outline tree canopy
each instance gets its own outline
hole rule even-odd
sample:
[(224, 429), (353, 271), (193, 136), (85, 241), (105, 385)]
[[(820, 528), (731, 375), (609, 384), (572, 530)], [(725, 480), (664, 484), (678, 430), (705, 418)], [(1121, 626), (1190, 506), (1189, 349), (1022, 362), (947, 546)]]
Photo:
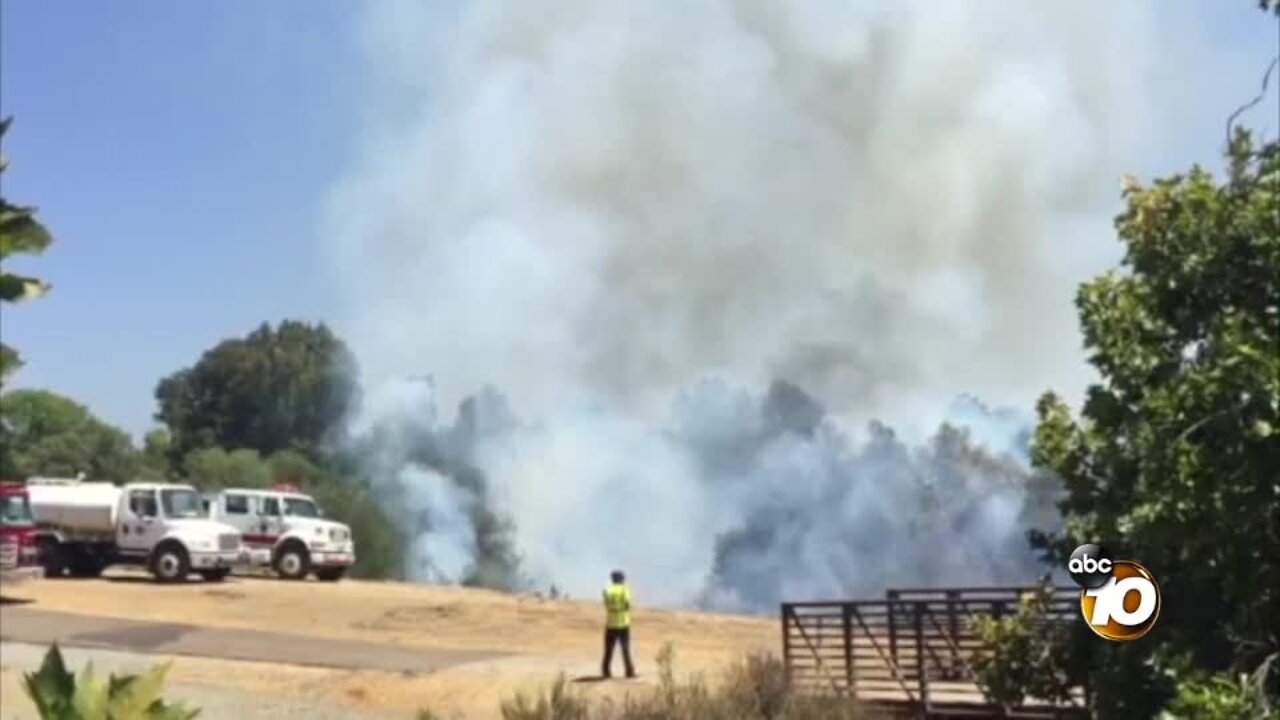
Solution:
[(71, 477), (83, 472), (88, 479), (120, 482), (134, 480), (141, 467), (141, 459), (128, 434), (96, 417), (84, 406), (66, 397), (45, 390), (21, 389), (7, 392), (0, 399), (0, 475), (19, 477), (33, 475)]
[[(1141, 641), (1099, 648), (1097, 643), (1076, 644), (1063, 661), (1040, 668), (1060, 679), (1090, 675), (1101, 717), (1149, 717), (1172, 701), (1188, 717), (1219, 717), (1208, 707), (1262, 707), (1261, 697), (1277, 695), (1280, 648), (1280, 147), (1274, 142), (1258, 144), (1247, 130), (1233, 136), (1222, 181), (1200, 167), (1145, 185), (1129, 180), (1124, 193), (1126, 208), (1116, 221), (1118, 236), (1127, 249), (1122, 268), (1082, 285), (1077, 300), (1087, 350), (1103, 381), (1090, 387), (1079, 418), (1052, 392), (1039, 400), (1033, 464), (1062, 478), (1067, 492), (1059, 507), (1064, 523), (1060, 533), (1034, 533), (1032, 540), (1054, 566), (1063, 567), (1076, 545), (1100, 542), (1111, 556), (1139, 560), (1157, 576), (1163, 597), (1159, 628)], [(1248, 698), (1234, 678), (1236, 673), (1256, 673)], [(1240, 690), (1228, 703), (1220, 697), (1224, 688)]]
[(168, 431), (162, 428), (155, 428), (146, 433), (142, 450), (143, 473), (149, 478), (158, 480), (166, 478), (169, 474), (169, 453), (171, 440)]
[(228, 451), (218, 447), (197, 449), (188, 454), (184, 463), (186, 471), (184, 478), (203, 490), (216, 490), (227, 487), (254, 488), (264, 488), (272, 482), (271, 470), (256, 450), (242, 449)]
[(224, 340), (204, 353), (195, 365), (178, 371), (161, 380), (155, 393), (160, 405), (157, 416), (168, 428), (147, 434), (145, 455), (149, 458), (167, 457), (168, 475), (208, 491), (228, 487), (264, 487), (277, 482), (288, 482), (313, 495), (331, 518), (350, 524), (357, 546), (357, 563), (352, 572), (358, 577), (400, 577), (403, 540), (357, 472), (360, 463), (338, 451), (337, 434), (357, 401), (356, 362), (344, 343), (325, 325), (286, 320), (273, 327), (265, 323), (244, 338)]
[(324, 325), (285, 320), (274, 328), (265, 323), (243, 339), (226, 339), (203, 354), (196, 364), (162, 379), (155, 390), (160, 409), (155, 417), (169, 428), (171, 460), (178, 465), (193, 450), (201, 448), (251, 449), (265, 455), (293, 447), (310, 452), (321, 448), (357, 401), (356, 363), (347, 346)]
[[(35, 219), (36, 208), (16, 205), (0, 195), (0, 261), (4, 261), (14, 254), (40, 254), (51, 244), (52, 238), (47, 229)], [(36, 278), (0, 271), (0, 302), (12, 303), (41, 296), (51, 288), (49, 284)], [(15, 349), (0, 342), (0, 384), (22, 365), (20, 357)], [(11, 123), (11, 118), (0, 120), (0, 141), (4, 137)], [(0, 152), (0, 175), (7, 169), (7, 159)]]

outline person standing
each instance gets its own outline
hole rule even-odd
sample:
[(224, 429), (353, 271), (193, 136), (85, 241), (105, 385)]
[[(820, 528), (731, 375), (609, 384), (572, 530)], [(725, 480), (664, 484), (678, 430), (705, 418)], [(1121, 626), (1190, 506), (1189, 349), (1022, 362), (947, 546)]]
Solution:
[(616, 570), (611, 573), (611, 584), (605, 589), (603, 594), (606, 613), (605, 646), (601, 673), (603, 678), (610, 678), (613, 653), (615, 645), (621, 645), (627, 678), (636, 678), (630, 650), (630, 620), (631, 600), (629, 587), (626, 585), (624, 572)]

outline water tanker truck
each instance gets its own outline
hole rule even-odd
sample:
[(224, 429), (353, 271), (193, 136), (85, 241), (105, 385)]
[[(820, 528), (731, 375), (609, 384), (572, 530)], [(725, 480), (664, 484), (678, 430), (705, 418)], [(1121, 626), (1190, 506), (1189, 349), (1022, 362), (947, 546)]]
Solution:
[(180, 582), (194, 571), (209, 581), (223, 581), (241, 557), (241, 535), (234, 527), (206, 518), (199, 493), (190, 485), (161, 483), (131, 483), (120, 486), (109, 483), (29, 477), (27, 484), (31, 513), (39, 528), (38, 544), (45, 577), (96, 577), (111, 565), (132, 565), (146, 567), (159, 582)]

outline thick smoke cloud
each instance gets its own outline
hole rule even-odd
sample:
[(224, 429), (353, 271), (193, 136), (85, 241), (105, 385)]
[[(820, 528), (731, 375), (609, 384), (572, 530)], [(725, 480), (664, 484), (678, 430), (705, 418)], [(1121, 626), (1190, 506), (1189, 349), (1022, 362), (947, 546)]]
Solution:
[[(1026, 554), (1021, 535), (1025, 473), (1001, 453), (1022, 447), (1013, 429), (985, 454), (939, 426), (957, 394), (1025, 408), (1045, 386), (1076, 392), (1086, 381), (1071, 299), (1077, 281), (1113, 260), (1110, 227), (1119, 179), (1161, 135), (1150, 108), (1176, 113), (1161, 72), (1173, 74), (1157, 3), (962, 3), (745, 0), (684, 0), (666, 3), (487, 0), (447, 9), (437, 3), (377, 2), (365, 27), (373, 83), (360, 164), (336, 189), (330, 222), (333, 256), (354, 306), (346, 326), (373, 395), (362, 426), (381, 428), (379, 475), (402, 522), (417, 534), (415, 577), (457, 580), (484, 564), (489, 581), (510, 571), (517, 551), (527, 577), (590, 593), (610, 567), (622, 565), (664, 601), (760, 606), (782, 595), (870, 592), (888, 583), (1025, 579), (1026, 566), (992, 558)], [(501, 388), (510, 423), (428, 458), (416, 457), (396, 437), (458, 434), (434, 414), (489, 383)], [(401, 378), (431, 372), (438, 384), (411, 389)], [(1004, 419), (970, 410), (971, 419), (1001, 427)]]
[(393, 522), (409, 532), (406, 573), (410, 578), (437, 583), (462, 583), (493, 587), (516, 588), (524, 582), (518, 571), (519, 560), (511, 543), (511, 523), (494, 513), (484, 472), (476, 466), (475, 449), (489, 437), (503, 436), (515, 426), (504, 399), (489, 389), (462, 403), (455, 424), (442, 427), (437, 420), (433, 382), (428, 378), (415, 378), (384, 385), (373, 399), (377, 412), (354, 428), (358, 437), (358, 456), (365, 458), (376, 491)]
[[(600, 582), (601, 568), (624, 565), (657, 602), (749, 611), (768, 608), (787, 597), (871, 595), (889, 586), (1028, 582), (1042, 572), (1024, 541), (1027, 527), (1053, 529), (1057, 485), (1026, 469), (1025, 439), (1010, 431), (1023, 421), (966, 399), (952, 408), (953, 416), (978, 428), (978, 435), (947, 423), (922, 447), (905, 444), (887, 427), (873, 422), (868, 442), (855, 444), (816, 400), (794, 385), (778, 381), (761, 397), (709, 379), (680, 394), (664, 427), (659, 430), (611, 412), (585, 410), (538, 424), (520, 424), (502, 396), (491, 389), (465, 400), (453, 424), (437, 422), (431, 382), (417, 380), (388, 386), (401, 404), (379, 414), (379, 425), (365, 433), (382, 497), (413, 539), (409, 576), (429, 582), (464, 582), (507, 588), (553, 583), (579, 592)], [(1005, 448), (982, 441), (984, 433)]]

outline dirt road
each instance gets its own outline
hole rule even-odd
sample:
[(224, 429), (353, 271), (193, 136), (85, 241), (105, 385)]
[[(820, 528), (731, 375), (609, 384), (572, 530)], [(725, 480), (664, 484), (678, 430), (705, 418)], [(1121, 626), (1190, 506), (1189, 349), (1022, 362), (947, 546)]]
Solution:
[(55, 642), (67, 646), (263, 662), (312, 667), (379, 670), (412, 673), (435, 672), (455, 665), (500, 657), (502, 653), (489, 653), (473, 650), (406, 648), (376, 643), (329, 639), (258, 630), (206, 628), (188, 624), (151, 622), (91, 616), (35, 609), (30, 605), (0, 605), (0, 640), (47, 645)]
[[(321, 678), (292, 672), (271, 665), (214, 661), (108, 650), (67, 648), (63, 653), (65, 659), (73, 668), (82, 668), (91, 662), (97, 677), (141, 672), (159, 662), (175, 662), (165, 698), (202, 708), (202, 718), (237, 720), (274, 720), (288, 718), (316, 720), (407, 720), (413, 715), (364, 707), (352, 699), (335, 698), (292, 691), (314, 685)], [(34, 705), (27, 700), (22, 682), (23, 673), (37, 671), (47, 647), (40, 645), (0, 641), (0, 720), (39, 720)], [(291, 691), (281, 694), (274, 690), (288, 686)]]
[[(497, 717), (500, 700), (516, 692), (540, 689), (561, 673), (576, 679), (598, 674), (601, 618), (599, 603), (549, 600), (467, 589), (351, 581), (334, 584), (281, 582), (267, 579), (233, 579), (221, 584), (194, 583), (162, 587), (131, 575), (93, 580), (38, 580), (22, 585), (10, 594), (29, 602), (0, 609), (0, 634), (16, 641), (40, 644), (54, 640), (110, 650), (147, 651), (175, 656), (173, 682), (226, 687), (287, 702), (334, 704), (365, 712), (390, 712), (409, 719), (421, 707), (468, 720)], [(643, 587), (637, 587), (636, 654), (642, 676), (654, 674), (653, 659), (664, 642), (675, 645), (678, 670), (712, 673), (750, 651), (777, 650), (778, 630), (775, 620), (643, 609)], [(575, 687), (588, 696), (616, 696), (645, 689), (648, 682), (643, 676), (639, 682), (584, 683)], [(202, 659), (188, 654), (272, 661), (268, 663)], [(86, 616), (148, 623), (103, 624)]]

